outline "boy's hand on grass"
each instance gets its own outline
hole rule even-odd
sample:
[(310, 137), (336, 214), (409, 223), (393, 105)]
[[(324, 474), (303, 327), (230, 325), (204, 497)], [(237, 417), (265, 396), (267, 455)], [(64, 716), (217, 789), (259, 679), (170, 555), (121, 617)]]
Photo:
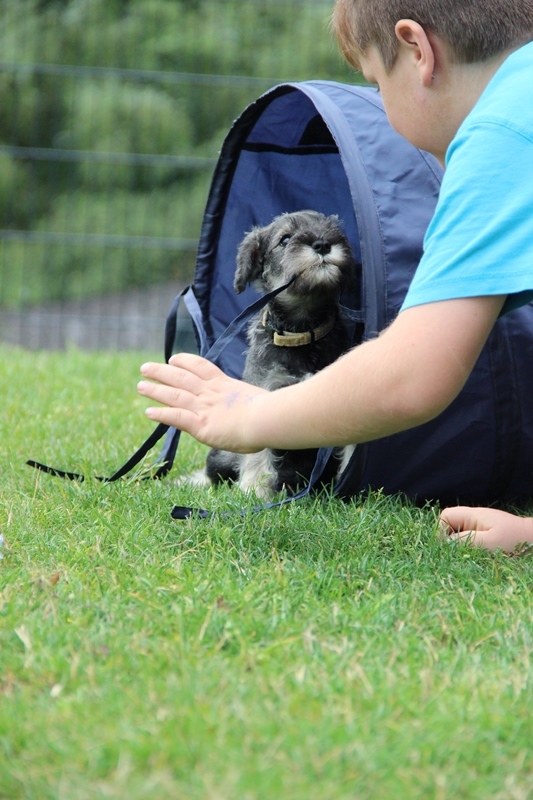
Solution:
[(148, 381), (140, 381), (137, 388), (140, 394), (164, 406), (148, 408), (145, 413), (151, 419), (185, 431), (201, 442), (212, 447), (244, 453), (253, 452), (263, 448), (256, 443), (258, 425), (254, 423), (254, 402), (268, 391), (229, 377), (209, 361), (191, 354), (179, 354), (170, 359), (169, 364), (146, 363), (141, 366), (141, 373)]
[(506, 553), (522, 552), (533, 548), (533, 517), (520, 517), (498, 509), (488, 508), (475, 508), (458, 506), (444, 509), (440, 516), (440, 528), (444, 536), (454, 540), (462, 540), (471, 545), (480, 546), (492, 551), (502, 548)]

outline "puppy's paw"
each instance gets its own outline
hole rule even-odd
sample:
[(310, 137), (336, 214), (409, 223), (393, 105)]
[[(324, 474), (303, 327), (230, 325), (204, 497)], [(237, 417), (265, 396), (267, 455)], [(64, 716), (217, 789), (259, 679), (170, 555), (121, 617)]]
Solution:
[(257, 453), (246, 455), (243, 458), (238, 484), (239, 488), (246, 493), (253, 493), (261, 500), (268, 500), (272, 498), (273, 494), (273, 488), (276, 482), (277, 476), (272, 463), (272, 456), (270, 450), (264, 450)]
[(274, 493), (268, 480), (265, 475), (264, 480), (255, 482), (240, 481), (238, 484), (240, 490), (249, 495), (255, 495), (256, 498), (261, 501), (270, 501), (273, 497)]
[(211, 486), (212, 484), (204, 469), (200, 469), (190, 474), (181, 476), (174, 481), (174, 485), (179, 486), (189, 485), (190, 486), (202, 487)]

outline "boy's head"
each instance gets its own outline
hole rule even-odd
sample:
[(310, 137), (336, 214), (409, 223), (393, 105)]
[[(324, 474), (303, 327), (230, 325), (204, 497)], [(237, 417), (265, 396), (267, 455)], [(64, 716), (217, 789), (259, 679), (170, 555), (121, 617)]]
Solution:
[(395, 24), (402, 19), (411, 19), (420, 24), (426, 31), (436, 34), (447, 44), (451, 58), (460, 63), (470, 63), (479, 62), (533, 40), (533, 0), (337, 0), (333, 14), (333, 25), (342, 53), (354, 67), (359, 68), (359, 57), (372, 45), (376, 46), (388, 73), (394, 65), (398, 50), (398, 42), (395, 32)]

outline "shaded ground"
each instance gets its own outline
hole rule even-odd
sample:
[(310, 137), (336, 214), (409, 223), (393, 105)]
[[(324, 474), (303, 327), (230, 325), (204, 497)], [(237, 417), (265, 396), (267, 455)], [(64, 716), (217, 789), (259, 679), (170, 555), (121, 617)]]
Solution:
[[(165, 321), (173, 300), (179, 289), (174, 282), (164, 285), (134, 290), (124, 293), (82, 301), (63, 303), (52, 303), (20, 311), (0, 311), (0, 341), (33, 349), (51, 349), (60, 350), (73, 346), (86, 350), (96, 349), (101, 350), (111, 349), (154, 350), (163, 353)], [(189, 334), (185, 315), (179, 326), (183, 328), (183, 350), (195, 350), (193, 337)]]

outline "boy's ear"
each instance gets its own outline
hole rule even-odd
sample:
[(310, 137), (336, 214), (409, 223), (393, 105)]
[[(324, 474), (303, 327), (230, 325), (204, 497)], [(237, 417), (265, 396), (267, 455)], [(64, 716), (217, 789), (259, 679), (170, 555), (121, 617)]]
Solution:
[(413, 20), (409, 19), (401, 19), (396, 23), (395, 32), (397, 38), (400, 44), (400, 48), (412, 59), (412, 62), (418, 72), (421, 84), (427, 88), (431, 85), (435, 75), (436, 57), (434, 46), (432, 40), (421, 25)]

